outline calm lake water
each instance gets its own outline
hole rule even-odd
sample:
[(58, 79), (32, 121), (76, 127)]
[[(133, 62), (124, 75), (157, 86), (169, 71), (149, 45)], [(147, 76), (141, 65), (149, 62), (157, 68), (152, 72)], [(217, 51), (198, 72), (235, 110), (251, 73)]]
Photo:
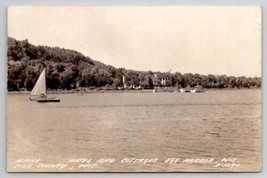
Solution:
[[(28, 100), (29, 95), (8, 94), (8, 129), (8, 170), (13, 171), (118, 171), (256, 171), (260, 170), (261, 154), (261, 90), (223, 90), (221, 91), (208, 91), (204, 93), (95, 93), (82, 95), (72, 94), (65, 94), (55, 95), (61, 99), (61, 103), (39, 103)], [(19, 159), (41, 159), (38, 163), (28, 168), (16, 167), (14, 162)], [(198, 164), (181, 162), (187, 158), (198, 158), (215, 159), (211, 164)], [(154, 163), (120, 163), (125, 158), (148, 159), (159, 159)], [(67, 162), (74, 158), (93, 159), (87, 164), (87, 168), (79, 168), (80, 164)], [(234, 162), (238, 166), (231, 168), (220, 161), (224, 158), (237, 158)], [(62, 169), (40, 166), (36, 168), (40, 162), (47, 165), (68, 163), (67, 167)], [(95, 168), (93, 163), (102, 158), (109, 158), (114, 159), (115, 163), (99, 164)], [(178, 164), (169, 164), (165, 161), (169, 158), (181, 158)], [(222, 163), (218, 166), (217, 162)]]

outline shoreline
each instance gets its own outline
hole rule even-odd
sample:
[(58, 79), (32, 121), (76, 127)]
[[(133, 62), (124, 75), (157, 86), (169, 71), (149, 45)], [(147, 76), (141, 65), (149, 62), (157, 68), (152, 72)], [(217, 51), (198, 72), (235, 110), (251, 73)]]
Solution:
[[(78, 90), (55, 90), (47, 91), (47, 94), (80, 94), (80, 95), (96, 93), (152, 93), (153, 91), (153, 89), (145, 89), (143, 90), (86, 90), (82, 91)], [(205, 92), (214, 91), (225, 91), (234, 90), (238, 90), (242, 91), (243, 90), (261, 90), (261, 88), (239, 88), (241, 89), (235, 88), (226, 88), (222, 89), (205, 89)], [(30, 92), (30, 91), (7, 91), (7, 95), (18, 94), (28, 94), (29, 96)], [(155, 93), (170, 93), (175, 92), (180, 93), (182, 92), (177, 92), (177, 90), (169, 90), (167, 91), (158, 91)], [(188, 93), (190, 93), (189, 91)]]

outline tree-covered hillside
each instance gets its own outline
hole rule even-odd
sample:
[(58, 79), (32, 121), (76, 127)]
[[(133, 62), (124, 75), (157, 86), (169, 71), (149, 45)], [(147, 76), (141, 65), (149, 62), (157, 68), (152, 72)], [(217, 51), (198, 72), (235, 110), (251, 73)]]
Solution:
[(76, 89), (78, 87), (85, 87), (89, 88), (104, 87), (114, 89), (123, 86), (123, 75), (125, 79), (124, 84), (129, 85), (141, 86), (143, 88), (154, 88), (153, 80), (157, 74), (157, 78), (166, 80), (166, 86), (179, 87), (183, 87), (200, 85), (205, 88), (257, 88), (261, 87), (261, 78), (256, 77), (252, 78), (248, 78), (243, 76), (239, 77), (220, 75), (204, 75), (188, 73), (184, 74), (179, 73), (143, 71), (129, 70), (122, 68), (117, 68), (102, 63), (85, 56), (77, 51), (56, 47), (36, 46), (29, 43), (28, 40), (19, 41), (13, 38), (8, 38), (8, 91), (31, 90), (38, 78), (43, 68), (45, 67), (47, 72), (46, 74), (47, 88), (51, 90), (59, 89), (66, 90)]

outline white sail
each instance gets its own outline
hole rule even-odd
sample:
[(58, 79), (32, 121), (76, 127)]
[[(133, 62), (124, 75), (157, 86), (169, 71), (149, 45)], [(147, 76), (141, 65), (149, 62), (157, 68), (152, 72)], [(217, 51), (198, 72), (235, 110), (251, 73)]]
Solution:
[(44, 68), (36, 83), (30, 94), (34, 96), (38, 96), (42, 95), (46, 96), (46, 81), (45, 70)]

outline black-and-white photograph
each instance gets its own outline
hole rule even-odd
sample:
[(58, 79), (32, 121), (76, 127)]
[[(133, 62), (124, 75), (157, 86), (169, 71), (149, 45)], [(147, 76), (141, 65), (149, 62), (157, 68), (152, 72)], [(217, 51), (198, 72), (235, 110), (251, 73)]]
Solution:
[(8, 8), (7, 95), (7, 172), (259, 172), (261, 168), (261, 38), (261, 6), (45, 6), (12, 6)]

